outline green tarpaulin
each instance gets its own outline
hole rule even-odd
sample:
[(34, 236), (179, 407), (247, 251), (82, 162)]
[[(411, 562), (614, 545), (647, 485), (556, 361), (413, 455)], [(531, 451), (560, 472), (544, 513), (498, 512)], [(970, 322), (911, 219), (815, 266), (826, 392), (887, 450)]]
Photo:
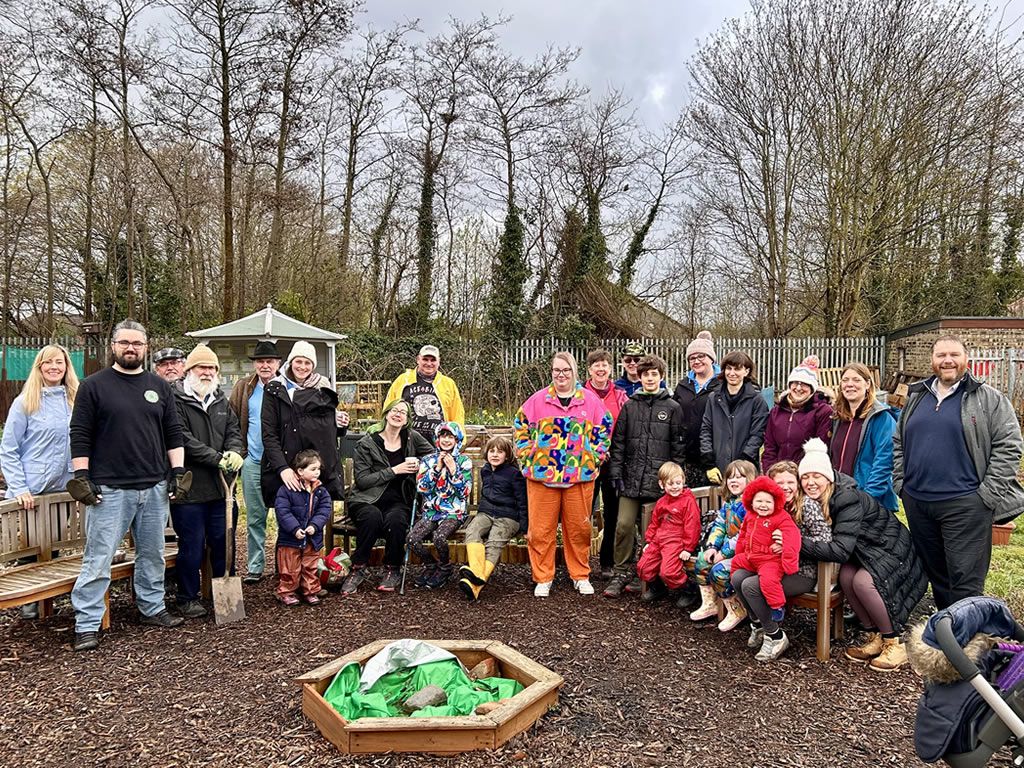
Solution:
[(364, 692), (359, 692), (361, 668), (357, 662), (351, 662), (339, 671), (324, 694), (324, 698), (348, 721), (366, 717), (392, 717), (405, 715), (401, 709), (402, 702), (426, 686), (435, 685), (446, 691), (448, 698), (447, 705), (428, 707), (411, 714), (416, 717), (472, 715), (478, 705), (511, 697), (523, 690), (522, 684), (514, 680), (502, 678), (488, 678), (472, 681), (456, 659), (448, 659), (395, 670), (380, 677)]
[[(7, 347), (5, 351), (5, 363), (8, 381), (22, 381), (26, 380), (31, 369), (33, 362), (41, 347), (35, 348)], [(80, 379), (84, 377), (84, 352), (80, 350), (72, 350), (69, 354), (74, 368)]]

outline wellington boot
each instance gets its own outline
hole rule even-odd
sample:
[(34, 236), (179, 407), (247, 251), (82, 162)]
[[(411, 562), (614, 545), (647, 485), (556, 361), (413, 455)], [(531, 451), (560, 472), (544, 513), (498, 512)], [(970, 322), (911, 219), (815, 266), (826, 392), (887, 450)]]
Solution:
[(718, 599), (715, 594), (714, 589), (710, 586), (700, 586), (701, 605), (697, 609), (689, 614), (689, 618), (693, 621), (700, 621), (717, 616), (718, 610)]
[(892, 672), (907, 664), (908, 660), (905, 646), (899, 637), (883, 639), (883, 647), (880, 654), (869, 662), (868, 667), (874, 671), (881, 672)]
[(496, 567), (496, 563), (494, 563), (488, 560), (485, 560), (483, 566), (483, 578), (485, 582), (489, 580), (494, 571)]
[(883, 641), (881, 633), (877, 632), (869, 634), (866, 642), (859, 646), (851, 646), (845, 652), (845, 656), (849, 659), (861, 663), (866, 663), (881, 654), (883, 650)]
[(747, 614), (742, 604), (737, 597), (733, 596), (724, 600), (726, 611), (726, 615), (718, 625), (718, 629), (723, 632), (731, 631), (747, 618)]
[(479, 595), (483, 588), (483, 585), (476, 585), (467, 578), (462, 578), (457, 585), (470, 601), (475, 601), (479, 599)]
[(468, 563), (460, 568), (460, 577), (468, 580), (476, 585), (481, 585), (485, 583), (486, 579), (484, 575), (485, 551), (485, 546), (483, 543), (475, 542), (465, 544)]

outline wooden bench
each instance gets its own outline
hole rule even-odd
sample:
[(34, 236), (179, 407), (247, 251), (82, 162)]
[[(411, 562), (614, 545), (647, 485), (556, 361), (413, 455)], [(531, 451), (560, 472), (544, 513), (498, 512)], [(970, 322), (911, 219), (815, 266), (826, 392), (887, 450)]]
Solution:
[(816, 610), (816, 657), (821, 661), (829, 661), (831, 650), (831, 640), (844, 638), (843, 593), (836, 583), (839, 563), (818, 562), (817, 591), (805, 593), (790, 599), (788, 604), (798, 607)]
[[(85, 538), (85, 517), (88, 509), (77, 503), (66, 493), (40, 495), (33, 510), (24, 510), (15, 499), (0, 502), (0, 610), (41, 602), (40, 617), (52, 615), (54, 598), (71, 592), (81, 570)], [(135, 557), (129, 535), (123, 544), (124, 557), (111, 566), (111, 580), (130, 579), (134, 572)], [(165, 560), (168, 566), (175, 564), (177, 546), (168, 542), (165, 546)], [(102, 620), (102, 628), (109, 629), (109, 590), (106, 596), (107, 609)], [(34, 557), (36, 562), (17, 565), (19, 559)]]

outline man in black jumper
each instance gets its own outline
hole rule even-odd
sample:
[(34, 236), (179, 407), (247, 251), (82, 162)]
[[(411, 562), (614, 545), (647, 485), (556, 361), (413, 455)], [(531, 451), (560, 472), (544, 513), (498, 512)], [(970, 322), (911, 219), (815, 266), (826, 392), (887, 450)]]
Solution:
[(1024, 490), (1015, 477), (1022, 455), (1021, 429), (1009, 400), (995, 389), (974, 379), (967, 371), (967, 353), (962, 341), (953, 337), (942, 337), (933, 344), (931, 361), (935, 376), (912, 386), (894, 438), (894, 488), (902, 498), (913, 542), (930, 580), (937, 607), (942, 609), (961, 599), (982, 594), (990, 562), (993, 522), (1007, 521), (1024, 511)]
[(185, 471), (182, 430), (169, 383), (142, 368), (148, 338), (144, 327), (127, 319), (115, 327), (111, 343), (114, 365), (87, 378), (80, 387), (69, 426), (74, 477), (66, 487), (73, 498), (90, 507), (86, 519), (86, 542), (82, 568), (71, 595), (76, 618), (74, 649), (81, 652), (97, 648), (114, 553), (130, 527), (136, 549), (134, 587), (142, 624), (164, 627), (178, 626), (184, 620), (168, 613), (164, 604), (164, 532), (169, 511), (169, 499), (186, 495), (192, 477)]

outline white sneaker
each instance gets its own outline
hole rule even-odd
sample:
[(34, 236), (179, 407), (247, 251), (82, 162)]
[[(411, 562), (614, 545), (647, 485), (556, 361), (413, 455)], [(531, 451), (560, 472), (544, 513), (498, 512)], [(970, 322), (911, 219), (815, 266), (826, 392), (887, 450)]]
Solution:
[(552, 583), (551, 581), (547, 582), (540, 582), (536, 584), (534, 591), (534, 597), (548, 597), (550, 594)]
[(782, 638), (775, 640), (765, 634), (761, 648), (755, 656), (755, 659), (759, 661), (772, 661), (778, 659), (788, 648), (790, 644), (788, 636), (783, 631)]
[(582, 595), (593, 595), (595, 591), (589, 579), (585, 579), (581, 580), (575, 580), (573, 583), (576, 590)]
[(764, 627), (751, 624), (750, 630), (750, 635), (747, 642), (747, 647), (753, 649), (759, 649), (762, 647), (765, 635)]

